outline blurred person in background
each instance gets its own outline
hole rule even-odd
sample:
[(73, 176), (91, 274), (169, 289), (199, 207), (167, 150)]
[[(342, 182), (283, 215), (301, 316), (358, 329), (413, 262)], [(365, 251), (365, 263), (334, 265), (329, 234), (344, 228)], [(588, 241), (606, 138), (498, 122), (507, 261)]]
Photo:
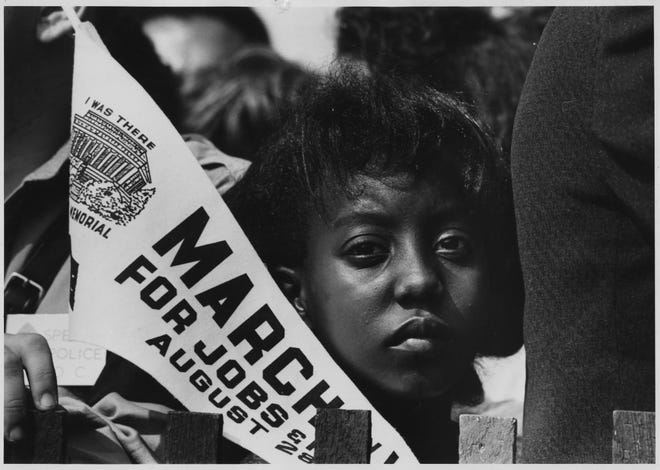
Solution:
[(510, 28), (493, 16), (489, 8), (446, 7), (442, 8), (405, 7), (401, 8), (361, 7), (345, 7), (337, 12), (338, 24), (337, 55), (363, 62), (367, 69), (386, 73), (390, 71), (419, 76), (430, 85), (442, 92), (453, 94), (473, 106), (482, 122), (493, 132), (497, 142), (508, 156), (514, 115), (519, 96), (534, 49), (533, 40), (509, 33)]
[(244, 7), (142, 7), (140, 8), (127, 8), (137, 21), (141, 22), (144, 33), (149, 37), (162, 61), (171, 68), (179, 81), (179, 97), (184, 105), (187, 119), (187, 110), (196, 106), (197, 101), (213, 83), (205, 78), (213, 78), (214, 71), (223, 69), (234, 54), (248, 46), (270, 47), (269, 34), (263, 22), (252, 8)]
[(202, 80), (209, 84), (186, 114), (186, 120), (183, 124), (184, 129), (200, 133), (212, 141), (221, 151), (252, 161), (258, 149), (281, 124), (284, 112), (297, 101), (303, 88), (314, 79), (314, 75), (296, 64), (286, 60), (270, 48), (260, 47), (245, 48), (232, 57), (225, 66), (212, 71)]

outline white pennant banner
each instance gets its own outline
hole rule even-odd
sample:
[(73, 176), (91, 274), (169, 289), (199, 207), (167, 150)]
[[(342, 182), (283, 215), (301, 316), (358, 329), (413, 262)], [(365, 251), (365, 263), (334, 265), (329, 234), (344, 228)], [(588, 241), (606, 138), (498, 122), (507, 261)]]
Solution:
[(76, 25), (70, 168), (70, 230), (72, 246), (72, 291), (71, 338), (99, 345), (124, 357), (153, 376), (191, 411), (221, 413), (224, 417), (224, 436), (272, 463), (312, 462), (315, 431), (310, 422), (319, 406), (372, 410), (372, 463), (409, 463), (417, 461), (399, 434), (378, 414), (322, 347), (280, 291), (219, 195), (173, 126), (137, 82), (109, 55), (90, 24)]

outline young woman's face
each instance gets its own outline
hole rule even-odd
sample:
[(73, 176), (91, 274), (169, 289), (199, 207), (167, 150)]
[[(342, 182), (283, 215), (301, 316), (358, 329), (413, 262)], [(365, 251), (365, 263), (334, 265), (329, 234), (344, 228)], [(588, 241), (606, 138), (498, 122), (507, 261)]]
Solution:
[(309, 325), (339, 363), (357, 381), (391, 394), (407, 398), (431, 398), (445, 393), (471, 365), (474, 351), (472, 325), (478, 310), (484, 308), (486, 265), (483, 249), (455, 190), (438, 182), (421, 181), (412, 184), (403, 177), (394, 177), (386, 183), (363, 176), (355, 182), (362, 190), (357, 198), (339, 200), (325, 222), (319, 217), (312, 221), (307, 244), (307, 256), (301, 271), (300, 297)]

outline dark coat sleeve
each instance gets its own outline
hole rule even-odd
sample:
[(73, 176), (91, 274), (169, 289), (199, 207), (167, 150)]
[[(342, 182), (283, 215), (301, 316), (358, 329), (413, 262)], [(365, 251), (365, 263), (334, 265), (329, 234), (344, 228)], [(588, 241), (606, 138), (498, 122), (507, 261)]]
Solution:
[(557, 8), (543, 33), (524, 88), (516, 118), (512, 149), (512, 173), (521, 259), (526, 294), (524, 328), (527, 363), (527, 378), (523, 432), (524, 442), (523, 459), (527, 462), (611, 462), (612, 410), (654, 410), (653, 145), (653, 13), (651, 7), (609, 8)]

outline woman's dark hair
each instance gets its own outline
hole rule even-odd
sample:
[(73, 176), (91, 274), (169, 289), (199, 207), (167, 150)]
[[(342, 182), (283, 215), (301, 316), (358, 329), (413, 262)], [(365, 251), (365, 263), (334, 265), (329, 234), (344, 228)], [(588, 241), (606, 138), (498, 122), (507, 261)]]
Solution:
[(342, 66), (307, 90), (281, 129), (262, 150), (257, 160), (238, 184), (224, 198), (264, 262), (270, 269), (280, 266), (299, 266), (303, 262), (310, 215), (315, 212), (323, 216), (334, 197), (341, 195), (354, 196), (359, 189), (350, 183), (358, 175), (380, 178), (392, 175), (406, 174), (421, 179), (433, 178), (455, 185), (480, 224), (491, 272), (491, 290), (498, 300), (482, 323), (484, 335), (479, 353), (486, 355), (505, 355), (516, 351), (521, 345), (522, 284), (518, 262), (509, 173), (506, 163), (489, 138), (458, 101), (429, 87), (390, 77), (363, 74), (350, 67)]

